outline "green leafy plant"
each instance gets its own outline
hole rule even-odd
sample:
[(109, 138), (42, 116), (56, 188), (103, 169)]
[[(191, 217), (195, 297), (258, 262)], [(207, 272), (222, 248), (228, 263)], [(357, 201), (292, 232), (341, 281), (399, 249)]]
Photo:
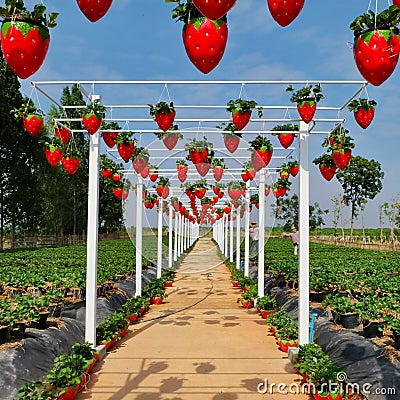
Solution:
[(217, 129), (221, 129), (224, 131), (223, 133), (224, 137), (226, 135), (235, 135), (239, 137), (242, 137), (242, 131), (237, 130), (237, 128), (235, 124), (231, 121), (227, 123), (225, 123), (225, 122), (220, 125), (216, 126)]
[(150, 108), (150, 114), (154, 120), (156, 116), (160, 113), (167, 115), (172, 112), (173, 113), (175, 113), (175, 109), (173, 103), (174, 102), (167, 103), (162, 101), (157, 103), (156, 104), (155, 106), (148, 104)]
[(57, 25), (56, 20), (59, 14), (57, 13), (49, 13), (47, 17), (46, 12), (46, 7), (41, 3), (35, 5), (32, 12), (27, 9), (25, 5), (23, 0), (6, 0), (5, 3), (6, 7), (0, 7), (0, 16), (6, 19), (16, 18), (18, 20), (24, 20), (31, 21), (49, 28), (53, 28)]
[(308, 85), (295, 91), (292, 85), (290, 85), (286, 88), (286, 92), (292, 93), (290, 100), (292, 103), (296, 103), (298, 104), (308, 100), (312, 100), (317, 103), (324, 98), (320, 84), (316, 84), (314, 85)]
[(272, 152), (273, 151), (273, 147), (269, 139), (260, 135), (259, 134), (256, 138), (249, 142), (250, 146), (251, 146), (250, 150), (252, 151), (257, 149), (261, 149), (263, 150), (267, 149)]
[(351, 301), (348, 297), (340, 295), (341, 294), (328, 294), (322, 303), (323, 306), (339, 314), (345, 314), (354, 313), (356, 309), (355, 306), (354, 302)]
[(237, 303), (241, 302), (241, 303), (254, 301), (258, 296), (258, 289), (256, 284), (252, 283), (245, 286), (247, 290), (243, 290), (240, 297), (237, 299)]
[[(238, 98), (238, 99), (234, 100), (230, 100), (227, 104), (227, 106), (226, 110), (229, 112), (233, 113), (234, 115), (239, 112), (242, 114), (247, 113), (247, 112), (251, 113), (251, 111), (257, 107), (257, 103), (253, 100), (251, 100), (251, 101)], [(258, 113), (258, 117), (261, 118), (263, 115), (263, 110), (262, 106), (257, 108)]]
[(20, 108), (11, 110), (11, 113), (13, 113), (15, 118), (18, 120), (25, 116), (29, 115), (30, 114), (35, 114), (43, 116), (44, 114), (42, 110), (38, 109), (35, 105), (32, 100), (27, 97), (25, 97), (22, 101), (21, 106)]
[(335, 164), (330, 154), (324, 154), (316, 158), (312, 161), (315, 165), (322, 166), (320, 165), (325, 165), (329, 167), (333, 167)]
[(212, 168), (219, 167), (226, 168), (225, 161), (224, 159), (218, 158), (214, 158), (212, 161)]
[[(274, 132), (288, 132), (297, 131), (299, 130), (299, 126), (297, 125), (288, 123), (288, 124), (277, 125), (272, 128), (271, 130)], [(278, 133), (272, 133), (273, 136), (280, 134)]]
[(160, 176), (157, 181), (157, 187), (168, 187), (170, 184), (170, 179), (165, 177), (162, 177)]
[(367, 112), (370, 108), (374, 109), (377, 104), (377, 102), (376, 101), (363, 98), (353, 99), (348, 105), (347, 108), (352, 112), (356, 112), (361, 108), (363, 108)]
[(267, 295), (257, 299), (257, 306), (260, 310), (267, 311), (274, 310), (277, 308), (277, 304), (276, 299), (271, 297), (268, 295)]
[(84, 115), (93, 114), (97, 116), (102, 116), (100, 117), (104, 118), (106, 111), (106, 107), (101, 104), (100, 99), (95, 99), (83, 109), (82, 110), (82, 114)]

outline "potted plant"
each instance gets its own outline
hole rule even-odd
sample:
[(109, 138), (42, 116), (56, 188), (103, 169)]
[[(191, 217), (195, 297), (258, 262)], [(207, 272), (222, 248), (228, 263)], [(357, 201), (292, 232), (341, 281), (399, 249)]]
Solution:
[(199, 174), (203, 177), (207, 174), (211, 166), (214, 154), (213, 148), (213, 144), (210, 142), (208, 142), (206, 137), (203, 137), (203, 139), (199, 140), (195, 138), (190, 140), (185, 146), (185, 150), (189, 151), (187, 159), (193, 162)]
[(5, 0), (5, 7), (0, 7), (0, 15), (3, 19), (1, 30), (2, 34), (1, 43), (3, 55), (7, 63), (13, 72), (21, 79), (26, 79), (35, 73), (42, 65), (46, 56), (50, 41), (49, 28), (53, 28), (57, 25), (56, 20), (58, 13), (51, 13), (47, 16), (45, 13), (47, 8), (41, 3), (35, 5), (32, 13), (26, 8), (23, 0)]
[(362, 320), (364, 337), (369, 338), (373, 338), (377, 336), (381, 336), (382, 334), (384, 322), (384, 313), (381, 311), (384, 307), (383, 303), (379, 297), (375, 294), (367, 294), (360, 297), (355, 305), (355, 310), (358, 314)]
[(249, 309), (254, 307), (254, 302), (255, 300), (258, 296), (258, 292), (257, 285), (253, 283), (246, 286), (246, 290), (243, 290), (240, 297), (237, 299), (237, 303), (241, 303), (243, 307), (244, 308)]
[(149, 209), (152, 209), (156, 203), (157, 199), (157, 196), (154, 194), (149, 195), (145, 196), (144, 201), (144, 206)]
[(118, 132), (120, 128), (119, 124), (116, 122), (112, 122), (108, 123), (103, 121), (103, 122), (101, 126), (101, 136), (107, 146), (107, 147), (112, 148), (116, 145), (116, 141), (118, 137)]
[(42, 129), (44, 124), (43, 113), (40, 109), (37, 108), (34, 104), (29, 98), (25, 97), (22, 101), (20, 109), (14, 109), (11, 111), (16, 119), (17, 120), (22, 120), (24, 126), (27, 132), (33, 137), (37, 136)]
[(318, 166), (321, 174), (327, 181), (331, 181), (334, 176), (337, 168), (335, 163), (333, 160), (331, 155), (327, 154), (323, 154), (313, 160), (313, 163)]
[(247, 182), (248, 180), (252, 180), (255, 178), (256, 174), (256, 170), (254, 167), (252, 162), (250, 161), (246, 161), (243, 165), (242, 171), (241, 175), (244, 182)]
[(266, 320), (269, 315), (269, 314), (274, 313), (275, 309), (277, 308), (277, 304), (276, 299), (271, 297), (267, 295), (257, 299), (256, 305), (262, 317)]
[[(253, 100), (250, 101), (248, 100), (239, 99), (234, 100), (230, 100), (227, 104), (227, 111), (231, 113), (233, 122), (236, 128), (236, 130), (241, 131), (247, 125), (250, 120), (252, 110), (257, 107), (257, 103)], [(263, 114), (262, 107), (258, 107), (258, 115), (260, 119)]]
[(190, 60), (198, 70), (205, 74), (211, 72), (219, 63), (223, 56), (227, 41), (228, 33), (228, 29), (226, 21), (226, 16), (216, 20), (212, 20), (202, 15), (191, 1), (185, 2), (181, 2), (181, 0), (167, 0), (170, 2), (179, 4), (172, 10), (172, 17), (185, 23), (182, 33), (184, 46), (187, 54)]
[(158, 178), (158, 168), (155, 166), (151, 165), (150, 167), (149, 178), (152, 182), (155, 182)]
[(350, 299), (349, 298), (336, 293), (337, 294), (328, 294), (325, 298), (322, 303), (323, 306), (332, 311), (333, 321), (340, 324), (347, 329), (352, 329), (359, 325), (360, 321), (359, 315), (356, 310), (355, 302)]
[(150, 110), (150, 114), (156, 122), (160, 129), (165, 132), (169, 130), (173, 125), (174, 120), (176, 112), (174, 107), (173, 102), (168, 103), (161, 101), (154, 106), (149, 103)]
[(288, 170), (291, 176), (295, 177), (296, 176), (297, 176), (299, 169), (299, 165), (297, 161), (289, 161), (287, 165)]
[(273, 152), (273, 148), (271, 142), (266, 138), (260, 135), (258, 135), (255, 139), (249, 142), (251, 146), (249, 150), (250, 150), (251, 154), (251, 161), (256, 171), (258, 171), (264, 167), (268, 165), (272, 157)]
[(259, 195), (260, 194), (256, 193), (250, 196), (250, 204), (254, 205), (258, 210), (259, 206)]
[(327, 139), (323, 143), (322, 147), (328, 147), (327, 151), (332, 153), (332, 158), (336, 166), (341, 170), (345, 169), (349, 163), (351, 158), (351, 150), (354, 146), (353, 138), (347, 135), (350, 132), (341, 125), (338, 125), (331, 133)]
[(46, 387), (43, 382), (38, 381), (36, 382), (26, 383), (18, 389), (18, 396), (15, 400), (47, 400), (53, 398), (54, 395), (58, 395), (55, 390), (52, 390), (52, 388)]
[(92, 135), (96, 133), (100, 128), (104, 118), (106, 111), (106, 107), (101, 104), (99, 99), (95, 99), (82, 110), (82, 120), (83, 124), (88, 132)]
[(119, 154), (124, 161), (124, 162), (128, 162), (132, 157), (134, 153), (135, 149), (136, 140), (133, 137), (134, 133), (129, 131), (125, 131), (123, 132), (119, 132), (115, 140), (116, 146), (117, 144), (117, 149)]
[(98, 325), (96, 333), (97, 337), (97, 343), (105, 345), (108, 351), (123, 335), (126, 331), (127, 327), (127, 322), (123, 313), (115, 312), (111, 315), (106, 317), (102, 323)]
[(301, 118), (305, 123), (309, 123), (313, 118), (316, 110), (317, 104), (320, 100), (324, 98), (320, 84), (313, 85), (308, 85), (294, 92), (294, 88), (290, 84), (285, 91), (289, 93), (293, 92), (290, 99), (291, 103), (296, 103), (299, 114)]
[(215, 127), (222, 130), (223, 128), (223, 138), (225, 146), (230, 153), (234, 153), (238, 147), (242, 133), (238, 131), (234, 123), (232, 122), (227, 123), (229, 124), (224, 123), (219, 126)]
[(396, 5), (392, 5), (377, 15), (371, 10), (355, 18), (350, 27), (354, 34), (353, 53), (357, 68), (361, 74), (367, 81), (376, 86), (380, 85), (390, 77), (396, 66), (398, 61), (400, 48), (399, 31), (398, 27), (400, 20), (400, 10)]
[(157, 185), (155, 186), (158, 196), (163, 197), (161, 198), (166, 199), (169, 195), (169, 188), (170, 182), (169, 178), (161, 177), (159, 177), (157, 183)]
[(149, 159), (149, 153), (147, 149), (143, 147), (136, 147), (133, 154), (132, 158), (132, 162), (134, 169), (137, 174), (139, 174), (147, 167)]
[(47, 137), (42, 140), (38, 141), (46, 146), (45, 147), (45, 155), (47, 160), (52, 167), (56, 166), (60, 164), (62, 158), (64, 153), (64, 149), (62, 143), (60, 139), (56, 137), (50, 138)]
[(279, 178), (273, 185), (273, 193), (276, 198), (283, 197), (286, 193), (289, 188), (290, 190), (291, 182), (287, 179), (283, 178)]
[(173, 125), (166, 131), (161, 131), (155, 132), (155, 135), (161, 140), (162, 140), (166, 148), (170, 150), (174, 149), (176, 145), (179, 140), (183, 139), (183, 135), (181, 134), (179, 130), (178, 125)]
[(298, 131), (299, 129), (298, 125), (290, 124), (284, 124), (282, 125), (278, 125), (272, 128), (272, 131), (276, 132), (280, 132), (278, 134), (274, 133), (272, 134), (274, 135), (278, 135), (278, 139), (281, 145), (286, 149), (292, 144), (296, 135), (294, 132)]
[(62, 158), (61, 161), (64, 168), (66, 172), (70, 175), (74, 175), (77, 171), (79, 167), (80, 163), (81, 157), (79, 150), (75, 149), (67, 149), (64, 153)]
[(79, 355), (83, 357), (83, 358), (86, 362), (86, 368), (84, 369), (84, 373), (89, 373), (99, 358), (98, 354), (95, 350), (90, 343), (86, 342), (82, 344), (80, 343), (76, 343), (72, 346), (72, 350), (73, 354)]
[(363, 98), (353, 99), (347, 106), (350, 112), (353, 112), (356, 121), (364, 130), (368, 127), (372, 121), (374, 117), (375, 108), (377, 104), (376, 101)]
[(298, 335), (298, 328), (296, 324), (292, 321), (291, 320), (288, 324), (284, 325), (279, 328), (279, 336), (277, 339), (277, 343), (281, 351), (287, 353), (289, 349), (289, 347), (297, 347), (298, 341), (297, 339)]
[(222, 178), (223, 173), (226, 167), (224, 159), (217, 158), (213, 158), (212, 163), (213, 172), (214, 178), (217, 182), (220, 182)]

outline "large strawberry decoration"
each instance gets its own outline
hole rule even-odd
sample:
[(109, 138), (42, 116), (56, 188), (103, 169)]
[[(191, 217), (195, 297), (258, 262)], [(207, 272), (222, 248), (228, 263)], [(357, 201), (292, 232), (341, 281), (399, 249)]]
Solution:
[(38, 114), (29, 114), (23, 117), (23, 123), (25, 128), (29, 134), (33, 137), (37, 135), (41, 130), (43, 128), (44, 122), (43, 116), (42, 116)]
[(135, 141), (133, 138), (134, 133), (129, 131), (124, 131), (126, 132), (120, 132), (117, 137), (116, 140), (117, 148), (118, 152), (122, 159), (126, 162), (128, 162), (134, 154), (135, 150)]
[(72, 135), (72, 132), (68, 129), (62, 126), (60, 127), (56, 127), (55, 130), (55, 136), (61, 139), (62, 144), (67, 144), (70, 139)]
[(195, 167), (199, 174), (203, 177), (208, 173), (211, 167), (211, 163), (209, 162), (205, 162), (203, 163), (199, 163), (195, 164)]
[(313, 118), (316, 112), (317, 104), (320, 100), (324, 98), (320, 84), (316, 84), (314, 85), (310, 84), (294, 92), (294, 88), (290, 85), (287, 87), (286, 92), (293, 92), (290, 99), (291, 103), (297, 103), (297, 109), (299, 114), (301, 118), (305, 123), (309, 123)]
[(232, 182), (228, 184), (228, 194), (231, 198), (233, 200), (237, 200), (241, 197), (242, 193), (241, 187), (239, 182)]
[(224, 159), (216, 158), (215, 157), (212, 161), (212, 165), (213, 169), (214, 178), (218, 183), (222, 178), (222, 176), (225, 168), (225, 164)]
[[(237, 130), (241, 130), (247, 125), (250, 120), (252, 110), (258, 105), (254, 100), (249, 101), (240, 98), (235, 100), (230, 100), (227, 104), (227, 111), (231, 112), (233, 123)], [(262, 108), (258, 108), (258, 113), (259, 119), (263, 115)]]
[(140, 175), (143, 176), (141, 177), (145, 179), (149, 176), (150, 170), (148, 166), (146, 166), (140, 173)]
[(288, 25), (298, 16), (302, 9), (304, 5), (305, 0), (268, 0), (268, 7), (272, 17), (278, 24), (284, 27)]
[(101, 104), (99, 99), (94, 99), (83, 111), (82, 121), (87, 131), (92, 135), (96, 133), (99, 130), (103, 120), (105, 112), (106, 112), (106, 108)]
[(279, 133), (278, 137), (279, 141), (284, 148), (286, 149), (293, 143), (295, 136), (293, 133)]
[(217, 19), (221, 18), (228, 13), (228, 12), (235, 4), (237, 0), (192, 0), (197, 9), (205, 16), (210, 19)]
[(122, 187), (117, 187), (113, 188), (113, 193), (116, 198), (121, 199), (122, 199), (123, 190)]
[(116, 132), (102, 132), (102, 134), (101, 135), (105, 143), (109, 148), (113, 148), (115, 146), (117, 138), (118, 138), (118, 133)]
[(350, 29), (354, 31), (354, 36), (353, 53), (357, 68), (361, 74), (367, 81), (376, 86), (381, 85), (393, 72), (398, 62), (400, 47), (400, 41), (398, 35), (398, 27), (400, 19), (400, 10), (396, 5), (392, 5), (387, 9), (376, 15), (371, 9), (369, 12), (358, 17), (351, 23)]
[(225, 146), (230, 153), (234, 153), (238, 147), (240, 140), (240, 136), (237, 135), (232, 133), (225, 133), (224, 131), (223, 138)]
[(273, 133), (273, 135), (278, 135), (278, 139), (281, 145), (286, 149), (293, 143), (295, 136), (295, 135), (294, 131), (298, 131), (299, 128), (298, 125), (292, 124), (286, 124), (282, 125), (273, 126), (272, 131), (280, 132), (278, 133)]
[(262, 168), (268, 165), (272, 157), (273, 149), (270, 141), (259, 134), (253, 141), (249, 142), (251, 146), (251, 161), (256, 171), (258, 171)]
[(157, 182), (156, 189), (157, 194), (164, 199), (166, 199), (169, 195), (169, 178), (161, 177), (160, 176)]
[(360, 97), (359, 99), (355, 99), (348, 105), (348, 109), (354, 113), (354, 117), (357, 123), (364, 129), (368, 127), (372, 121), (374, 117), (374, 113), (375, 107), (377, 103), (373, 100), (364, 99)]
[(313, 160), (313, 164), (319, 165), (319, 169), (322, 176), (328, 181), (330, 181), (334, 176), (337, 168), (331, 156), (327, 154), (325, 154)]
[(110, 169), (106, 168), (102, 168), (101, 171), (102, 175), (104, 179), (110, 179), (112, 177), (113, 173), (114, 172)]
[(102, 18), (108, 11), (112, 3), (112, 0), (77, 0), (77, 3), (80, 9), (89, 21), (95, 22)]
[(139, 174), (147, 167), (149, 158), (149, 155), (148, 150), (142, 147), (137, 147), (134, 152), (133, 161), (133, 165), (135, 172)]
[(329, 137), (324, 140), (323, 146), (328, 147), (328, 151), (332, 153), (332, 159), (334, 163), (339, 169), (343, 170), (347, 166), (350, 161), (351, 157), (351, 150), (354, 146), (353, 139), (347, 135), (348, 131), (340, 124), (336, 129), (332, 131)]
[(294, 177), (298, 174), (299, 170), (299, 166), (297, 161), (290, 161), (288, 164), (288, 171), (290, 174), (290, 175)]
[(52, 166), (58, 166), (64, 154), (64, 152), (61, 144), (56, 141), (53, 142), (55, 143), (46, 143), (45, 155), (47, 160), (50, 164)]
[(351, 151), (349, 150), (341, 149), (337, 149), (332, 152), (332, 158), (336, 166), (341, 170), (345, 169), (349, 163), (351, 158)]
[(62, 164), (67, 173), (71, 175), (75, 174), (80, 164), (80, 158), (71, 154), (62, 157)]
[(165, 102), (159, 102), (154, 106), (149, 103), (150, 109), (150, 114), (156, 122), (162, 131), (167, 132), (173, 125), (175, 114), (175, 110), (172, 101), (169, 105)]

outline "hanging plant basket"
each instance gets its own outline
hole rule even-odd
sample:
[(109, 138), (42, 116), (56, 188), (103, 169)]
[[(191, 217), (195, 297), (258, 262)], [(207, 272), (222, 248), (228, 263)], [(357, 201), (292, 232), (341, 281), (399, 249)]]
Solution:
[(358, 98), (349, 103), (347, 108), (354, 114), (354, 117), (358, 125), (365, 129), (370, 125), (374, 117), (376, 103), (374, 100), (370, 100), (362, 98)]

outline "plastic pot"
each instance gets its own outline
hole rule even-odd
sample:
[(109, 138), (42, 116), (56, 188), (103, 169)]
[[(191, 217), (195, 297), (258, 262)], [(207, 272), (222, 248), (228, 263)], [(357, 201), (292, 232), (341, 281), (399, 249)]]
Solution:
[(360, 318), (358, 314), (356, 313), (351, 313), (347, 314), (339, 314), (340, 316), (340, 321), (343, 327), (347, 329), (353, 329), (357, 327), (360, 323)]

